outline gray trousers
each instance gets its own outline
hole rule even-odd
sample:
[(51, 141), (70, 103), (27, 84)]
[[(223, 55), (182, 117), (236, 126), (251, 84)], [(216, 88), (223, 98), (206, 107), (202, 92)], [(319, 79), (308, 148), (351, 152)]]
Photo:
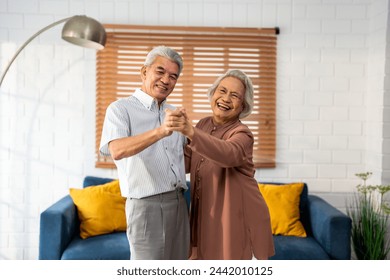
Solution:
[(127, 237), (129, 242), (131, 255), (131, 260), (186, 260), (189, 256), (189, 249), (190, 231), (187, 205), (182, 190), (165, 193), (156, 195), (140, 199), (128, 198), (126, 202), (127, 232)]

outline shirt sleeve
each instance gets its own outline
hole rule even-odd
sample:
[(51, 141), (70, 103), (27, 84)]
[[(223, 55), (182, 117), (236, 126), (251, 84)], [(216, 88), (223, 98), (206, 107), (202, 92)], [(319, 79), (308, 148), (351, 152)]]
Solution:
[(116, 139), (127, 137), (131, 135), (131, 129), (129, 116), (127, 111), (125, 107), (121, 103), (117, 101), (109, 105), (106, 111), (102, 132), (100, 146), (100, 153), (105, 156), (109, 156), (110, 154), (108, 147), (109, 142)]
[(214, 162), (219, 166), (227, 168), (240, 166), (252, 156), (253, 142), (253, 136), (249, 130), (236, 130), (229, 135), (227, 139), (220, 139), (208, 134), (195, 126), (193, 139), (189, 145), (193, 151), (195, 151), (204, 157)]

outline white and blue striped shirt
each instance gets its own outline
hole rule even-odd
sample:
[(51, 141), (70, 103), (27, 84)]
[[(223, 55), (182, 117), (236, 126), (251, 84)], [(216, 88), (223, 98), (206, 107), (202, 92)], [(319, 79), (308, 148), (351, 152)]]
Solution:
[[(186, 138), (181, 134), (174, 131), (171, 135), (162, 139), (135, 155), (115, 161), (117, 168), (122, 195), (127, 197), (136, 198), (141, 198), (174, 190), (180, 187), (187, 190), (184, 161), (183, 148), (186, 143)], [(160, 126), (164, 120), (166, 108), (174, 109), (174, 107), (163, 102), (159, 108), (157, 101), (150, 96), (139, 89), (137, 89), (133, 95), (127, 98), (117, 100), (108, 106), (105, 117), (102, 133), (100, 147), (100, 152), (104, 155), (110, 155), (108, 147), (109, 142), (116, 139), (137, 135), (156, 128)]]

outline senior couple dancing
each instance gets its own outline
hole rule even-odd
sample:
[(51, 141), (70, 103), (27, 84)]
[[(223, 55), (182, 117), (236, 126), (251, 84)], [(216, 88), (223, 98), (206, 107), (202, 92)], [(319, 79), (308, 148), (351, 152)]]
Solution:
[[(183, 68), (182, 57), (174, 50), (165, 46), (158, 46), (149, 52), (140, 71), (142, 86), (129, 97), (117, 100), (107, 108), (101, 139), (100, 152), (105, 155), (111, 155), (116, 165), (123, 196), (127, 196), (126, 205), (127, 233), (132, 260), (172, 260), (179, 259), (224, 260), (267, 259), (274, 254), (274, 249), (268, 208), (258, 188), (252, 157), (254, 140), (250, 129), (240, 121), (251, 113), (253, 106), (253, 87), (250, 78), (240, 70), (230, 70), (216, 80), (207, 93), (213, 115), (200, 120), (194, 127), (188, 117), (185, 108), (175, 108), (167, 103), (166, 99), (173, 90)], [(191, 189), (191, 200), (189, 212), (182, 192), (187, 191), (186, 180), (186, 173), (190, 173)]]

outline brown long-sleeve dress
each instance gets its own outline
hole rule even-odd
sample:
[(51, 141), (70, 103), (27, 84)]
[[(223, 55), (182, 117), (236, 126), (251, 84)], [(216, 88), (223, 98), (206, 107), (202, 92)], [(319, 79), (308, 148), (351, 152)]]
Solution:
[(237, 120), (221, 125), (214, 125), (211, 117), (200, 120), (197, 125), (192, 140), (187, 147), (186, 154), (186, 168), (191, 174), (191, 207), (190, 212), (191, 234), (191, 259), (232, 259), (236, 260), (245, 259), (251, 259), (253, 255), (258, 259), (267, 259), (274, 254), (274, 248), (268, 208), (258, 188), (257, 182), (254, 177), (255, 169), (252, 161), (253, 145), (253, 136), (248, 127)]

